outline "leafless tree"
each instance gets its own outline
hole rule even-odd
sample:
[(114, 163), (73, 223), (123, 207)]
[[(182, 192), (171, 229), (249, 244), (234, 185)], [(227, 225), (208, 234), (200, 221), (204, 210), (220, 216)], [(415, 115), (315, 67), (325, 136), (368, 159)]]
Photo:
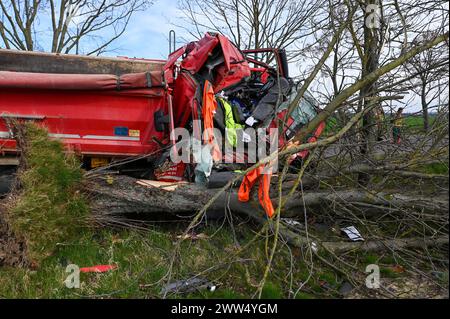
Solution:
[(0, 45), (8, 49), (29, 50), (43, 50), (58, 53), (82, 53), (90, 55), (104, 53), (113, 42), (123, 34), (132, 16), (135, 12), (143, 9), (152, 4), (153, 0), (12, 0), (0, 0)]
[[(448, 89), (448, 72), (449, 74), (448, 62), (449, 58), (448, 53), (448, 48), (445, 44), (434, 48), (412, 58), (405, 66), (408, 73), (415, 76), (412, 80), (412, 90), (419, 96), (422, 109), (424, 130), (428, 131), (430, 127), (429, 118), (429, 107), (433, 102), (437, 102), (439, 97)], [(422, 42), (434, 35), (430, 32), (426, 32), (415, 39), (411, 44), (413, 45), (418, 42)], [(444, 85), (440, 85), (442, 80)]]
[(229, 1), (211, 0), (180, 0), (180, 8), (184, 15), (181, 27), (187, 31), (196, 38), (202, 37), (204, 32), (209, 31), (219, 32), (228, 36), (242, 49), (274, 48), (287, 49), (292, 49), (294, 45), (303, 40), (307, 40), (308, 36), (312, 34), (312, 24), (318, 25), (327, 18), (318, 14), (324, 2), (323, 0), (316, 1), (302, 0), (233, 0)]

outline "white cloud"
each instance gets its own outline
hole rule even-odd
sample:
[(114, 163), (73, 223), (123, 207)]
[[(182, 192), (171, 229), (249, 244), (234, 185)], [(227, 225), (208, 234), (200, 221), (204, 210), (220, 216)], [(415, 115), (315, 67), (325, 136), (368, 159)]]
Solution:
[(151, 6), (144, 11), (135, 13), (131, 19), (128, 27), (124, 34), (115, 44), (120, 49), (115, 52), (121, 55), (160, 59), (166, 59), (169, 52), (168, 34), (170, 30), (175, 29), (178, 37), (185, 36), (185, 33), (174, 26), (175, 21), (181, 14), (177, 7), (177, 0), (158, 0)]

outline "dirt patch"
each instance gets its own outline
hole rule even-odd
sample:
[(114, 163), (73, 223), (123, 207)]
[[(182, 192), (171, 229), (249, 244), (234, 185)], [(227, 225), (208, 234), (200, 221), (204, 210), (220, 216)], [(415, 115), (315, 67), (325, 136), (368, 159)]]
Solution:
[[(6, 218), (6, 210), (5, 205), (3, 202), (0, 206), (0, 267), (5, 266), (11, 266), (16, 267), (29, 265), (28, 264), (25, 251), (25, 245), (24, 241), (19, 239), (11, 232), (10, 228), (7, 223)], [(2, 201), (7, 203), (7, 199), (3, 198)]]
[(390, 298), (413, 299), (449, 299), (448, 283), (446, 288), (429, 279), (412, 275), (407, 277), (386, 279), (382, 281), (384, 294), (380, 294), (375, 291), (372, 294), (368, 295), (362, 292), (355, 291), (345, 298), (347, 299), (355, 299), (378, 298), (385, 298), (390, 297)]

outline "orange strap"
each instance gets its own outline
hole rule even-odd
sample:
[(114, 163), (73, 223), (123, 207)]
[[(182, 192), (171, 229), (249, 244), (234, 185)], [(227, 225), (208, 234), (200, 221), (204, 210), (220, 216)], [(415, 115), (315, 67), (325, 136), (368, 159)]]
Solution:
[(244, 202), (248, 202), (250, 197), (250, 193), (251, 189), (255, 184), (258, 180), (261, 174), (262, 170), (262, 166), (256, 168), (245, 175), (238, 192), (238, 197), (239, 201)]
[(250, 196), (250, 192), (253, 187), (258, 180), (259, 182), (258, 197), (259, 201), (266, 213), (269, 218), (272, 218), (275, 212), (269, 195), (270, 187), (271, 173), (264, 173), (264, 166), (262, 165), (249, 172), (245, 175), (238, 192), (238, 197), (239, 201), (244, 202), (249, 201)]
[(268, 217), (272, 218), (275, 212), (271, 201), (269, 193), (270, 189), (270, 182), (272, 174), (270, 173), (266, 173), (268, 174), (263, 174), (260, 178), (260, 183), (258, 191), (258, 196), (260, 203), (265, 211)]
[(203, 94), (203, 102), (202, 113), (204, 128), (206, 136), (205, 141), (206, 143), (211, 145), (213, 150), (212, 156), (214, 161), (219, 161), (221, 158), (221, 153), (218, 145), (214, 137), (213, 131), (214, 127), (213, 118), (215, 112), (217, 108), (217, 103), (214, 95), (214, 91), (212, 86), (210, 82), (206, 80), (205, 82)]

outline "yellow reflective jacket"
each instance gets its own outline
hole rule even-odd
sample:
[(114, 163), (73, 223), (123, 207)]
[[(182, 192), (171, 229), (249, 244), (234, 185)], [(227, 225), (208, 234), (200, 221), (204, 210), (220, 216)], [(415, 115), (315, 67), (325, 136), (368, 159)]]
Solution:
[(231, 105), (227, 100), (220, 98), (220, 100), (223, 106), (224, 110), (224, 119), (226, 130), (226, 134), (227, 140), (234, 148), (237, 144), (237, 135), (236, 130), (238, 129), (242, 129), (246, 126), (235, 122), (233, 114), (233, 110)]

